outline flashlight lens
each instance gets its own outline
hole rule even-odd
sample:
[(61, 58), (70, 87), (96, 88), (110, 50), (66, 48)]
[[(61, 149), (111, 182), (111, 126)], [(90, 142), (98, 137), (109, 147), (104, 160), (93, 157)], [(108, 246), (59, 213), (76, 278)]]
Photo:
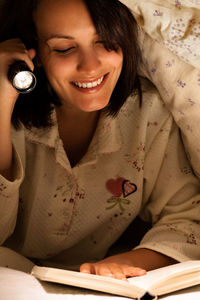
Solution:
[(32, 72), (24, 61), (16, 61), (10, 66), (8, 74), (8, 78), (12, 84), (15, 89), (20, 93), (27, 93), (32, 91), (35, 87), (37, 82), (36, 77), (33, 72)]
[(13, 80), (13, 84), (16, 88), (20, 90), (27, 89), (31, 86), (33, 82), (33, 78), (32, 74), (28, 71), (23, 71), (18, 73), (17, 73), (14, 78)]

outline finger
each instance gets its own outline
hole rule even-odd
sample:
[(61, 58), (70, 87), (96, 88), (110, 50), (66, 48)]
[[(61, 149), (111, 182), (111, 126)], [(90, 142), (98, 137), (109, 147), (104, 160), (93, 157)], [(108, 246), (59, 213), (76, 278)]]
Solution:
[(146, 270), (143, 269), (138, 267), (132, 267), (125, 265), (122, 266), (123, 272), (125, 275), (127, 277), (142, 276), (146, 274)]
[(32, 71), (34, 70), (34, 65), (32, 60), (33, 60), (36, 55), (36, 50), (32, 48), (27, 51), (28, 55), (28, 56), (30, 59), (30, 61), (28, 63), (29, 66)]
[(121, 279), (126, 280), (126, 274), (125, 274), (123, 269), (122, 267), (118, 265), (113, 264), (109, 266), (111, 267), (110, 268), (114, 278), (116, 279), (123, 280)]
[(34, 69), (34, 65), (32, 61), (33, 58), (35, 57), (36, 53), (35, 49), (31, 48), (32, 49), (27, 50), (25, 45), (21, 41), (20, 39), (11, 39), (2, 43), (2, 44), (6, 52), (7, 53), (11, 53), (9, 54), (10, 60), (10, 64), (12, 64), (12, 62), (18, 60), (24, 60), (32, 71)]
[(102, 276), (111, 277), (113, 278), (114, 277), (112, 271), (110, 267), (110, 264), (106, 264), (103, 263), (99, 264), (94, 264), (93, 267), (94, 265), (95, 274), (98, 275)]
[(33, 60), (33, 59), (36, 55), (36, 50), (32, 48), (28, 50), (28, 54), (31, 60)]
[(85, 263), (81, 265), (80, 268), (80, 272), (90, 274), (95, 274), (95, 270), (94, 269), (93, 264), (87, 263)]

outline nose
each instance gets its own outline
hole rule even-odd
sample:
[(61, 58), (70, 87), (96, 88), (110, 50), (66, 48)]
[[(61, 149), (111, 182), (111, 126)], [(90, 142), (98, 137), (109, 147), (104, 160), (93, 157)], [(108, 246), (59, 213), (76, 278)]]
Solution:
[(78, 71), (80, 71), (88, 74), (89, 75), (96, 74), (99, 67), (100, 67), (101, 63), (101, 61), (98, 55), (95, 50), (96, 49), (89, 49), (91, 50), (85, 49), (81, 51), (78, 64), (77, 67)]

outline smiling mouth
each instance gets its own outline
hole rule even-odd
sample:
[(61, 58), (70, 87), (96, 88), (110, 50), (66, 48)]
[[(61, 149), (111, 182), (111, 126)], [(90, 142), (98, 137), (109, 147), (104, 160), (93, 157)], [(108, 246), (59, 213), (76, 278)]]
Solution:
[(103, 76), (98, 79), (94, 81), (88, 82), (73, 82), (74, 85), (79, 88), (85, 89), (89, 89), (94, 88), (100, 85), (101, 85), (101, 84), (103, 81), (106, 75)]

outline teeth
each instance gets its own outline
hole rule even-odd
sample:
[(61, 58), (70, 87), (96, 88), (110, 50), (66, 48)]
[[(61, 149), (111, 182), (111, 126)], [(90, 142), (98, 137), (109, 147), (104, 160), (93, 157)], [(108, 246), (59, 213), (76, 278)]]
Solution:
[(96, 81), (91, 82), (87, 83), (74, 82), (75, 85), (80, 88), (92, 88), (97, 86), (101, 84), (104, 78), (104, 76), (101, 77), (101, 78)]

